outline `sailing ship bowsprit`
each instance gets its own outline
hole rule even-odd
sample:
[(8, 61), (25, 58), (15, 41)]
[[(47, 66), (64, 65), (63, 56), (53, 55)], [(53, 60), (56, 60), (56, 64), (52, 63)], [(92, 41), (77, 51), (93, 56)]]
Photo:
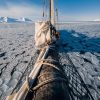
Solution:
[(66, 66), (67, 73), (65, 73), (64, 68), (60, 63), (59, 59), (60, 61), (59, 55), (57, 51), (57, 46), (56, 41), (58, 40), (59, 36), (58, 32), (56, 31), (55, 24), (54, 0), (49, 0), (49, 20), (37, 22), (35, 24), (35, 44), (36, 48), (40, 51), (39, 56), (30, 74), (26, 79), (26, 80), (18, 91), (18, 92), (12, 94), (5, 99), (8, 100), (93, 100), (93, 98), (88, 89), (84, 83), (82, 79), (78, 73), (74, 66), (69, 58), (67, 59), (71, 65), (72, 66)]

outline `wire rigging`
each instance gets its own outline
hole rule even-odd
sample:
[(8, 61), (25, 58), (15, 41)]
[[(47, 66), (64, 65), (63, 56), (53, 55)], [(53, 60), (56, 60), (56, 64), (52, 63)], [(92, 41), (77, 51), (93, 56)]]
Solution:
[[(47, 20), (48, 18), (48, 14), (49, 16), (48, 12), (49, 8), (48, 10), (49, 4), (49, 0), (42, 0), (43, 4), (42, 2), (43, 6), (43, 13), (42, 14), (43, 20)], [(54, 0), (55, 2), (55, 21), (57, 24), (58, 20), (58, 0)]]
[(48, 0), (43, 0), (43, 12), (42, 16), (44, 20), (46, 20), (48, 15), (47, 13), (48, 11)]
[(56, 12), (55, 15), (56, 19), (55, 17), (56, 22), (58, 22), (58, 0), (56, 0), (56, 4), (55, 9), (56, 7), (55, 12)]
[(48, 15), (48, 4), (49, 6), (48, 0), (46, 0), (46, 19)]
[(43, 0), (43, 18), (45, 15), (45, 0)]

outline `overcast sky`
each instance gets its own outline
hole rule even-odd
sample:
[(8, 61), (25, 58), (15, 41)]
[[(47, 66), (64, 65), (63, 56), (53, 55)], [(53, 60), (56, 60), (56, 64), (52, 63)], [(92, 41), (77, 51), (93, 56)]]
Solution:
[[(100, 0), (59, 0), (55, 0), (55, 6), (59, 5), (58, 6), (59, 14), (59, 20), (64, 21), (75, 21), (80, 20), (84, 21), (87, 20), (91, 20), (100, 19)], [(18, 17), (28, 17), (33, 19), (38, 18), (42, 16), (43, 4), (43, 0), (0, 0), (0, 16)], [(58, 1), (58, 5), (57, 2)]]

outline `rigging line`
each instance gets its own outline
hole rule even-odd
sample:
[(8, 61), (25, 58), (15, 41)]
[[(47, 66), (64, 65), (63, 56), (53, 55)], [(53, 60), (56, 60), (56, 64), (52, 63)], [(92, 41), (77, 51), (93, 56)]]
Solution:
[(43, 0), (43, 11), (42, 16), (44, 19), (45, 15), (45, 10), (46, 2), (47, 1)]
[(56, 22), (58, 22), (58, 0), (56, 0)]
[(58, 31), (59, 29), (59, 28), (57, 24), (58, 22), (58, 0), (55, 0), (55, 25), (57, 29)]
[(45, 4), (45, 0), (43, 0), (43, 15), (42, 15), (44, 18), (44, 14)]
[(45, 7), (46, 11), (46, 20), (47, 18), (47, 14), (48, 10), (47, 12), (48, 8), (48, 0), (46, 0), (46, 9)]
[(47, 2), (48, 4), (47, 0), (43, 0), (43, 19), (46, 20), (47, 16), (47, 10), (48, 8), (47, 9), (48, 5)]
[(48, 0), (45, 0), (45, 19), (46, 21), (48, 17), (48, 13), (49, 1)]

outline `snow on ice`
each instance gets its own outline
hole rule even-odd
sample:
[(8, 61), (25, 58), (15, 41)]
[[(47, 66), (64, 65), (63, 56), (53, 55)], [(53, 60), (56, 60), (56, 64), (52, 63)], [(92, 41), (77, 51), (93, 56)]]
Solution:
[[(92, 94), (95, 99), (95, 100), (99, 100), (100, 98), (100, 22), (81, 22), (77, 23), (67, 23), (65, 24), (61, 23), (59, 24), (59, 28), (61, 31), (60, 48), (60, 53), (64, 52), (68, 54), (72, 61), (75, 66), (80, 74), (85, 83), (89, 86), (89, 90), (90, 90)], [(91, 85), (91, 89), (90, 87)]]
[(18, 23), (11, 24), (5, 23), (1, 23), (0, 26), (0, 100), (4, 100), (7, 95), (14, 89), (19, 80), (22, 76), (30, 61), (33, 53), (35, 51), (34, 46), (34, 38), (33, 40), (34, 36), (33, 37), (34, 33), (34, 24), (22, 23), (24, 24)]

